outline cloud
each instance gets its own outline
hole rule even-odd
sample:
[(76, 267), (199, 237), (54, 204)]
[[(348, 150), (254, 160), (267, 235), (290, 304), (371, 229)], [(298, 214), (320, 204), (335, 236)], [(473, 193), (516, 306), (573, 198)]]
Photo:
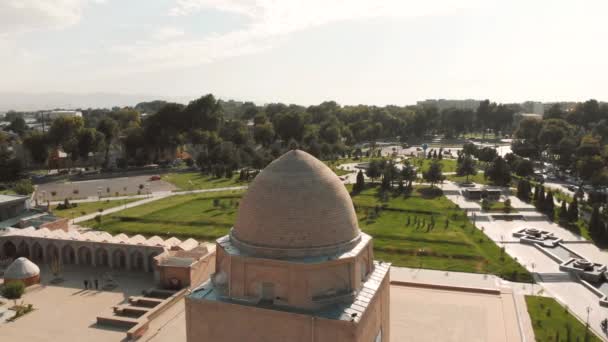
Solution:
[(163, 68), (194, 66), (230, 57), (255, 53), (269, 49), (293, 33), (321, 26), (339, 22), (381, 17), (411, 17), (442, 14), (465, 8), (481, 6), (483, 0), (427, 0), (423, 1), (407, 0), (177, 0), (169, 12), (169, 16), (189, 16), (204, 11), (219, 11), (243, 16), (248, 19), (248, 27), (223, 34), (214, 34), (198, 39), (184, 36), (183, 31), (173, 28), (165, 28), (154, 32), (149, 40), (139, 41), (134, 45), (114, 47), (113, 51), (127, 56), (129, 68), (149, 70)]
[(175, 38), (183, 36), (185, 33), (182, 29), (174, 27), (163, 27), (158, 29), (153, 33), (152, 37), (153, 39), (162, 41), (170, 39), (175, 39)]
[(80, 21), (83, 5), (88, 1), (84, 0), (55, 0), (51, 1), (43, 0), (2, 0), (0, 3), (0, 35), (6, 35), (42, 29), (58, 29), (72, 26)]

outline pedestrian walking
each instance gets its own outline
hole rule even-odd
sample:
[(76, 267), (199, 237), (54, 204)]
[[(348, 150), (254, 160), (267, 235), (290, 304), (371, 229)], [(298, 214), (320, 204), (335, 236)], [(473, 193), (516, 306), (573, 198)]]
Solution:
[(84, 285), (85, 289), (88, 289), (88, 280), (85, 279), (84, 281)]
[(98, 279), (96, 278), (94, 279), (95, 289), (98, 290)]

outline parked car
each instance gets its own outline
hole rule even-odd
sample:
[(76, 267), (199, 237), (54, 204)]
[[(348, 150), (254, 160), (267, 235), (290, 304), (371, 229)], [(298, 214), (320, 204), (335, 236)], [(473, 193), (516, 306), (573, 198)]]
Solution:
[(161, 180), (161, 176), (159, 175), (154, 175), (150, 177), (149, 180), (152, 181), (157, 181)]
[(568, 185), (567, 188), (569, 191), (575, 192), (577, 191), (577, 187), (573, 185)]

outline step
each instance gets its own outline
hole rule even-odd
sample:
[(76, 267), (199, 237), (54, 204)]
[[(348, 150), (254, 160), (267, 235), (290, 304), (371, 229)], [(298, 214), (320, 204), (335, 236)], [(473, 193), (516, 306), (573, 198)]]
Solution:
[(149, 297), (167, 299), (179, 291), (171, 290), (159, 289), (155, 288), (151, 288), (143, 291), (145, 296)]
[(143, 315), (153, 309), (149, 307), (132, 306), (134, 305), (125, 304), (121, 304), (113, 307), (113, 310), (115, 314), (130, 316), (136, 316), (138, 317)]
[(151, 308), (156, 306), (160, 304), (165, 300), (163, 299), (155, 298), (139, 296), (131, 296), (128, 301), (136, 306), (149, 307)]
[(140, 322), (138, 319), (134, 318), (118, 316), (97, 316), (97, 324), (102, 325), (106, 325), (118, 327), (130, 328), (136, 325)]

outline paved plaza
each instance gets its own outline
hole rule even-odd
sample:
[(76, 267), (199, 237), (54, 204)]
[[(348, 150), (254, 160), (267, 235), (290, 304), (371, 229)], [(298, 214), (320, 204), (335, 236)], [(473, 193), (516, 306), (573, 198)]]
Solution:
[[(161, 192), (172, 191), (177, 188), (172, 184), (162, 180), (150, 181), (150, 175), (144, 175), (140, 176), (113, 178), (72, 182), (57, 182), (38, 185), (36, 196), (40, 200), (45, 201), (60, 201), (66, 198), (81, 199), (81, 198), (98, 197), (100, 189), (102, 197), (117, 196), (133, 195), (137, 195), (139, 190), (144, 195), (148, 190), (147, 185), (149, 185), (150, 192)], [(54, 191), (55, 196), (51, 195)]]
[(479, 202), (469, 201), (458, 195), (448, 194), (459, 188), (456, 184), (450, 182), (443, 185), (443, 190), (448, 190), (446, 197), (462, 207), (471, 209), (469, 216), (474, 212), (476, 217), (476, 226), (483, 229), (484, 233), (500, 246), (505, 248), (506, 253), (514, 258), (536, 277), (537, 285), (521, 285), (519, 291), (530, 294), (544, 294), (555, 298), (563, 305), (568, 307), (582, 322), (586, 322), (588, 317), (591, 329), (599, 336), (607, 340), (606, 335), (601, 333), (600, 324), (603, 319), (608, 318), (608, 309), (599, 306), (599, 298), (568, 274), (559, 270), (559, 264), (533, 246), (520, 243), (518, 238), (512, 236), (513, 232), (525, 228), (535, 228), (553, 233), (557, 237), (563, 239), (563, 244), (577, 253), (591, 261), (608, 265), (608, 253), (599, 249), (591, 242), (550, 221), (536, 210), (533, 205), (520, 201), (516, 196), (509, 196), (513, 206), (517, 210), (524, 216), (524, 220), (497, 220), (493, 218), (491, 213), (482, 213), (479, 206)]
[[(0, 332), (1, 340), (14, 341), (42, 342), (51, 340), (56, 341), (121, 341), (126, 337), (125, 330), (96, 326), (96, 316), (110, 314), (113, 306), (125, 302), (129, 296), (141, 294), (142, 290), (152, 287), (153, 282), (152, 275), (145, 273), (112, 273), (113, 277), (118, 286), (111, 291), (99, 290), (84, 290), (83, 279), (101, 279), (100, 271), (77, 267), (62, 271), (64, 280), (61, 284), (55, 285), (48, 283), (52, 277), (47, 267), (43, 267), (41, 274), (42, 281), (40, 286), (31, 287), (23, 297), (25, 304), (33, 304), (35, 310), (18, 319), (14, 322), (0, 324)], [(2, 306), (7, 307), (13, 305), (11, 300)]]

